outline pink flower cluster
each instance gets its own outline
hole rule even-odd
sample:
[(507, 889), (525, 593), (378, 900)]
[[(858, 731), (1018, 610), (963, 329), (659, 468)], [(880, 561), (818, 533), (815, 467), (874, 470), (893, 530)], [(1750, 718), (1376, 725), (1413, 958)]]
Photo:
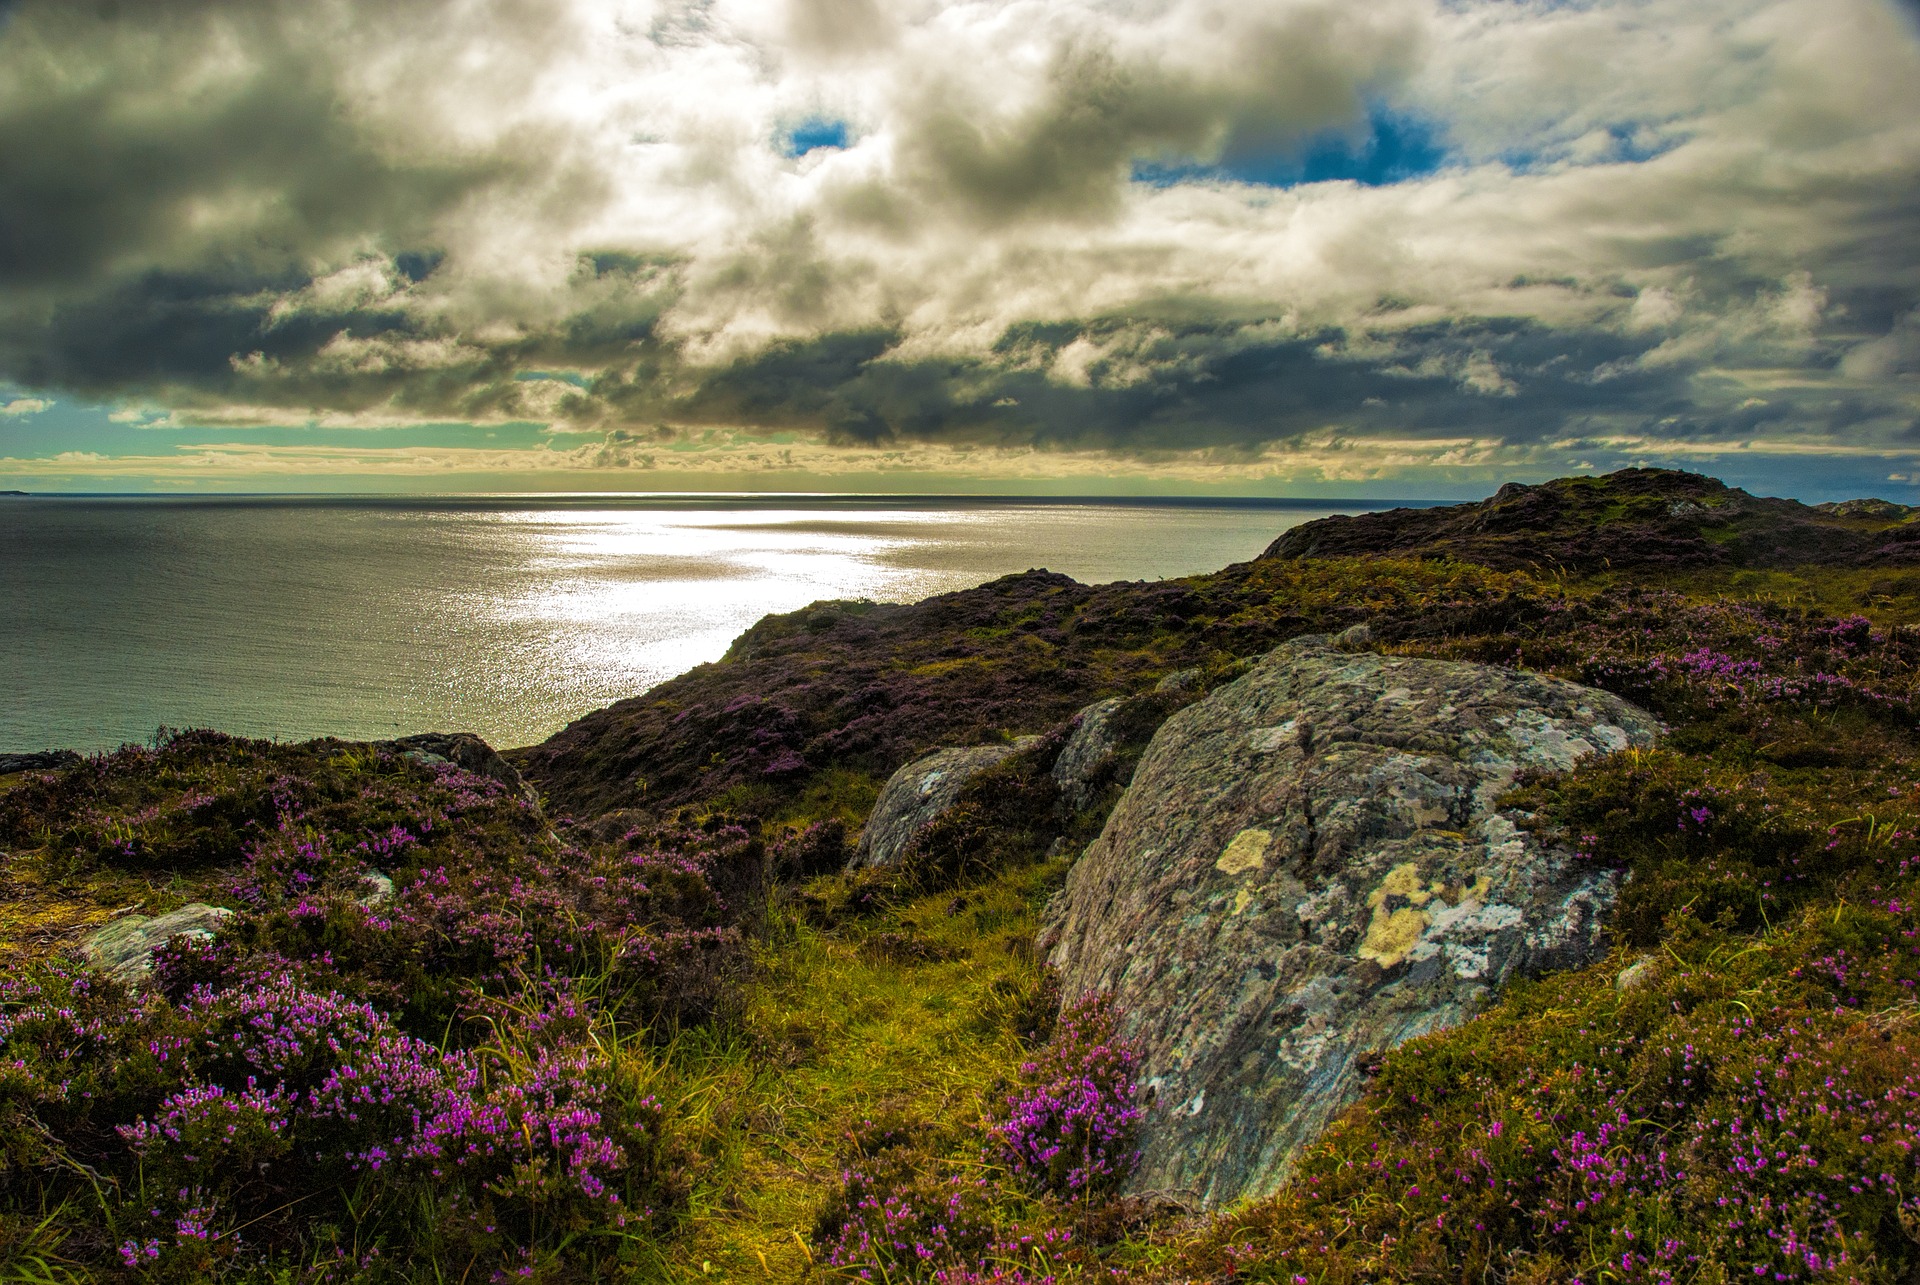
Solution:
[(1136, 1141), (1143, 1112), (1136, 1101), (1137, 1051), (1120, 1036), (1117, 1017), (1108, 998), (1095, 995), (1068, 1007), (1060, 1016), (1056, 1034), (1038, 1058), (1022, 1066), (1020, 1087), (1007, 1097), (991, 1132), (998, 1158), (1016, 1175), (1044, 1192), (1074, 1196), (1115, 1191), (1130, 1175), (1137, 1161)]

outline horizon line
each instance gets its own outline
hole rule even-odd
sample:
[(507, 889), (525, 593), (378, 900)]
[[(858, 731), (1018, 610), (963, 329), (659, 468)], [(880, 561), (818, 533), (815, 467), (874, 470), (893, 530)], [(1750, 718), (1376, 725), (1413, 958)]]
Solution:
[(682, 502), (847, 501), (866, 505), (891, 502), (929, 502), (1024, 506), (1063, 504), (1127, 506), (1297, 508), (1359, 507), (1376, 508), (1445, 506), (1462, 500), (1368, 496), (1340, 497), (1234, 495), (1197, 495), (1188, 493), (1116, 494), (1087, 493), (1017, 494), (987, 492), (747, 491), (505, 491), (390, 492), (384, 491), (42, 491), (6, 490), (0, 498), (54, 500), (107, 499), (217, 502), (247, 500), (296, 501), (319, 503), (347, 501), (393, 503), (484, 501), (592, 500), (636, 502)]

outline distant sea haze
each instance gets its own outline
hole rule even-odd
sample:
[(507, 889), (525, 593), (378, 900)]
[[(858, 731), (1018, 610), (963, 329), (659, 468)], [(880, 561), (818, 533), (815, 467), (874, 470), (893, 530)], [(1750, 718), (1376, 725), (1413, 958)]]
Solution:
[(1368, 501), (1018, 501), (829, 496), (577, 496), (410, 498), (31, 497), (0, 502), (0, 751), (72, 748), (90, 752), (148, 738), (158, 726), (205, 727), (270, 738), (376, 738), (427, 730), (473, 730), (501, 747), (538, 742), (571, 720), (722, 655), (731, 640), (760, 617), (831, 597), (907, 602), (1039, 566), (1088, 582), (1190, 575), (1254, 557), (1283, 529), (1330, 513), (1385, 507)]

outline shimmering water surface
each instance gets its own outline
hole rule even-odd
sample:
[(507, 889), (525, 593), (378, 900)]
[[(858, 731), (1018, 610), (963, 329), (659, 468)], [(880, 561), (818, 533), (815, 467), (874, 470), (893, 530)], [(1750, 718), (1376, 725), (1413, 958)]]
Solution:
[(828, 597), (910, 601), (1040, 566), (1089, 582), (1185, 575), (1253, 557), (1284, 528), (1343, 509), (1276, 504), (990, 503), (851, 497), (674, 497), (545, 496), (436, 499), (93, 497), (0, 498), (0, 749), (103, 748), (148, 737), (157, 726), (204, 726), (277, 738), (386, 736), (424, 730), (473, 730), (499, 746), (537, 742), (576, 717), (721, 655), (732, 638), (760, 617)]

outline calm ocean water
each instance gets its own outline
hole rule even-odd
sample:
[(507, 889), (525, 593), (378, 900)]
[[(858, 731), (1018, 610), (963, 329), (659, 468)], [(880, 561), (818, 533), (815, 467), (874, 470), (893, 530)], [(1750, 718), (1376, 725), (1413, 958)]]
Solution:
[(948, 499), (543, 496), (428, 499), (85, 497), (0, 499), (0, 750), (100, 749), (148, 737), (157, 726), (208, 726), (258, 736), (374, 738), (425, 730), (472, 730), (501, 746), (535, 743), (576, 717), (721, 655), (732, 638), (760, 617), (828, 597), (909, 601), (1040, 566), (1092, 583), (1204, 572), (1254, 556), (1287, 526), (1372, 505), (956, 502)]

